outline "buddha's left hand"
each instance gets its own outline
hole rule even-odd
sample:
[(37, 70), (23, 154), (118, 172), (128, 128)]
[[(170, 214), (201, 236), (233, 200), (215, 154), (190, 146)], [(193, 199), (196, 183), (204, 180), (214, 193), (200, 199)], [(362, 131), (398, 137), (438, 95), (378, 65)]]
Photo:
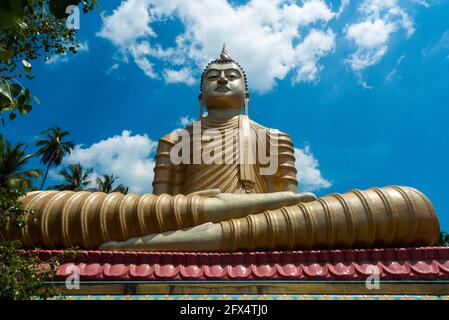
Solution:
[(315, 200), (316, 196), (311, 193), (280, 192), (264, 194), (236, 194), (222, 193), (216, 189), (197, 192), (188, 196), (197, 195), (206, 197), (204, 204), (204, 210), (205, 220), (210, 221), (197, 226), (180, 230), (175, 230), (163, 233), (146, 235), (147, 236), (132, 238), (126, 241), (111, 241), (100, 246), (100, 250), (126, 250), (157, 251), (171, 251), (175, 250), (192, 251), (192, 245), (200, 243), (202, 251), (215, 251), (220, 248), (222, 231), (220, 224), (218, 222), (245, 216), (296, 204), (300, 202), (307, 202)]
[(311, 193), (280, 192), (261, 194), (240, 194), (222, 193), (217, 189), (216, 189), (197, 192), (196, 194), (207, 197), (204, 204), (204, 213), (207, 221), (216, 222), (243, 217), (250, 214), (255, 214), (263, 212), (267, 210), (272, 210), (288, 206), (295, 205), (300, 202), (308, 202), (316, 200), (316, 196)]

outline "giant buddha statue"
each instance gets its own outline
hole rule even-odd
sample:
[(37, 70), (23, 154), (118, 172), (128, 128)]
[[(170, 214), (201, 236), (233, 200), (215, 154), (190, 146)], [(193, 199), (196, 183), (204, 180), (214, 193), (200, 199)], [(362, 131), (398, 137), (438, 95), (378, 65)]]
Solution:
[(41, 246), (45, 248), (58, 249), (77, 247), (88, 249), (144, 251), (196, 251), (225, 252), (259, 250), (334, 249), (382, 247), (424, 246), (435, 244), (439, 233), (439, 222), (431, 203), (421, 192), (413, 188), (394, 186), (330, 195), (319, 198), (310, 193), (298, 193), (293, 142), (288, 135), (277, 130), (268, 129), (248, 118), (249, 97), (245, 72), (223, 47), (220, 57), (208, 64), (201, 77), (200, 118), (184, 129), (176, 130), (160, 139), (157, 151), (152, 195), (63, 191), (37, 191), (28, 193), (21, 200), (25, 209), (34, 211), (38, 218), (39, 224), (28, 223), (23, 229), (15, 229), (13, 220), (8, 223), (2, 233), (9, 239), (20, 239), (25, 247)]

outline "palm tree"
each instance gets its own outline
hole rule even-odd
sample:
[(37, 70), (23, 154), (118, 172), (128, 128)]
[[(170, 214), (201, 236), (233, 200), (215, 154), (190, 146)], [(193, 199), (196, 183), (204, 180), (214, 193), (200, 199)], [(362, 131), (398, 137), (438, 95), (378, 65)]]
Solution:
[(64, 184), (56, 185), (49, 188), (52, 189), (56, 189), (62, 191), (67, 190), (80, 191), (85, 190), (87, 186), (91, 183), (90, 176), (94, 169), (87, 169), (83, 168), (79, 162), (78, 164), (69, 164), (67, 169), (66, 167), (58, 172), (64, 179), (66, 183)]
[(449, 234), (443, 231), (441, 231), (439, 235), (439, 237), (438, 241), (436, 245), (439, 246), (449, 246)]
[(113, 187), (114, 182), (115, 184), (116, 178), (114, 175), (103, 175), (103, 178), (97, 177), (96, 180), (97, 187), (92, 189), (92, 191), (98, 191), (108, 193), (116, 192), (120, 192), (124, 194), (128, 194), (128, 187), (123, 186), (125, 185), (120, 184), (114, 188)]
[(39, 179), (40, 175), (40, 171), (35, 169), (24, 170), (24, 168), (30, 159), (36, 155), (32, 154), (25, 154), (25, 150), (24, 145), (20, 143), (14, 146), (7, 141), (5, 146), (2, 136), (0, 138), (0, 189), (11, 187), (16, 188), (27, 189), (31, 188), (33, 179)]
[(46, 171), (44, 176), (42, 182), (40, 189), (42, 190), (44, 186), (50, 167), (53, 165), (56, 167), (60, 165), (63, 159), (66, 154), (70, 154), (72, 149), (74, 148), (74, 143), (70, 141), (62, 141), (62, 139), (71, 134), (67, 131), (62, 130), (57, 126), (48, 129), (40, 134), (48, 136), (46, 138), (36, 141), (36, 146), (41, 146), (41, 147), (36, 154), (41, 156), (41, 162), (47, 165)]

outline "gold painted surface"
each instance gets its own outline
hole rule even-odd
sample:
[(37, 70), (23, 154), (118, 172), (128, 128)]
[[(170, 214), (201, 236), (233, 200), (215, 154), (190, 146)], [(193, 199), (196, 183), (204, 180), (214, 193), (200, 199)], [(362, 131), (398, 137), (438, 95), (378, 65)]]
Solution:
[[(420, 192), (412, 188), (391, 186), (384, 188), (375, 188), (364, 191), (355, 190), (342, 195), (336, 194), (323, 197), (311, 202), (301, 203), (259, 213), (246, 215), (242, 218), (226, 220), (209, 226), (177, 232), (169, 232), (158, 238), (157, 233), (169, 230), (176, 230), (206, 222), (204, 204), (211, 200), (198, 195), (191, 196), (147, 195), (139, 196), (134, 194), (124, 195), (117, 193), (110, 194), (66, 191), (62, 192), (34, 192), (23, 198), (24, 209), (35, 209), (40, 220), (38, 225), (29, 224), (19, 231), (9, 226), (6, 231), (6, 239), (22, 239), (27, 246), (40, 245), (47, 248), (61, 248), (77, 246), (88, 249), (97, 248), (100, 244), (113, 240), (123, 241), (123, 246), (118, 242), (105, 249), (163, 251), (216, 251), (287, 250), (321, 248), (357, 248), (431, 245), (438, 239), (439, 223), (430, 201)], [(259, 196), (255, 195), (245, 195), (249, 198)]]
[(146, 194), (145, 195), (113, 193), (107, 194), (100, 192), (47, 191), (43, 192), (33, 192), (20, 199), (25, 210), (34, 210), (39, 222), (35, 224), (30, 222), (23, 228), (17, 229), (12, 226), (13, 220), (9, 223), (3, 233), (7, 239), (20, 239), (26, 247), (41, 246), (49, 249), (79, 247), (87, 249), (96, 249), (100, 244), (112, 240), (126, 240), (132, 237), (193, 226), (199, 223), (204, 223), (203, 206), (204, 198), (195, 195), (187, 197), (180, 195), (175, 196)]
[(439, 222), (430, 201), (420, 192), (413, 188), (392, 186), (383, 188), (375, 188), (364, 191), (355, 190), (342, 195), (338, 194), (325, 196), (315, 201), (282, 208), (238, 219), (221, 222), (223, 237), (221, 251), (258, 250), (285, 250), (327, 248), (352, 248), (391, 247), (407, 245), (414, 246), (424, 246), (431, 245), (437, 241), (439, 230)]
[[(169, 160), (172, 149), (179, 140), (175, 132), (165, 136), (159, 141), (158, 152), (156, 156), (156, 165), (154, 171), (153, 189), (155, 194), (188, 194), (199, 191), (218, 188), (225, 193), (262, 193), (286, 191), (297, 191), (297, 181), (293, 143), (288, 135), (279, 131), (270, 130), (249, 119), (244, 115), (238, 115), (228, 118), (217, 118), (214, 111), (211, 114), (200, 119), (201, 125), (201, 138), (199, 151), (195, 151), (194, 135), (192, 125), (186, 128), (190, 136), (191, 146), (190, 164), (183, 164), (175, 165)], [(241, 146), (256, 145), (255, 151), (262, 147), (266, 147), (266, 154), (270, 154), (270, 148), (273, 144), (277, 146), (278, 170), (274, 175), (260, 175), (259, 172), (264, 165), (260, 164), (255, 156), (256, 163), (252, 164), (248, 161), (239, 162), (239, 141), (246, 140)], [(214, 129), (222, 139), (218, 142), (224, 146), (229, 146), (223, 153), (212, 159), (213, 163), (207, 164), (203, 163), (195, 164), (193, 157), (194, 151), (202, 155), (206, 148), (212, 149), (216, 147), (204, 131)], [(266, 146), (257, 146), (257, 138), (258, 132), (263, 132), (266, 137)]]
[[(6, 239), (21, 239), (25, 247), (41, 246), (45, 248), (59, 249), (77, 246), (87, 249), (95, 249), (104, 244), (101, 248), (109, 250), (198, 251), (274, 250), (289, 249), (386, 247), (403, 246), (423, 246), (435, 244), (439, 233), (439, 221), (430, 202), (420, 191), (406, 187), (387, 187), (330, 195), (317, 199), (309, 194), (298, 194), (293, 143), (288, 135), (262, 126), (249, 119), (248, 112), (249, 95), (244, 71), (224, 48), (220, 56), (207, 66), (201, 79), (200, 107), (202, 131), (213, 128), (222, 135), (227, 129), (238, 129), (237, 136), (244, 140), (243, 148), (232, 147), (228, 154), (234, 160), (226, 164), (173, 164), (170, 155), (177, 142), (171, 133), (161, 139), (157, 150), (153, 193), (144, 195), (94, 192), (50, 191), (29, 193), (21, 199), (25, 208), (36, 210), (38, 224), (30, 223), (20, 230), (14, 228), (12, 220), (1, 230)], [(263, 165), (237, 162), (239, 152), (249, 157), (249, 147), (257, 143), (255, 135), (262, 128), (265, 132), (267, 154), (273, 147), (273, 142), (278, 145), (278, 168), (274, 174), (266, 177), (259, 172)], [(209, 145), (202, 138), (198, 145), (202, 153)], [(192, 138), (194, 128), (190, 126), (186, 128)], [(208, 115), (203, 117), (203, 106), (207, 107)], [(230, 136), (231, 143), (238, 137)], [(200, 195), (188, 194), (206, 191)]]

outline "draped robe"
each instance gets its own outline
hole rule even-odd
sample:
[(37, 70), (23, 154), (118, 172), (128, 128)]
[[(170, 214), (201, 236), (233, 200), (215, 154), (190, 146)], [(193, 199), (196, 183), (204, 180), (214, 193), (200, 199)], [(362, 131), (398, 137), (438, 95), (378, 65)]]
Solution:
[[(188, 194), (198, 191), (217, 188), (226, 193), (266, 193), (282, 191), (297, 191), (297, 183), (293, 143), (288, 135), (277, 130), (268, 129), (251, 120), (244, 114), (225, 120), (208, 117), (201, 118), (201, 141), (198, 141), (199, 137), (194, 134), (194, 124), (185, 128), (189, 134), (192, 153), (189, 158), (189, 163), (174, 164), (170, 157), (172, 149), (180, 140), (179, 136), (174, 132), (163, 137), (159, 141), (154, 172), (153, 193), (157, 195), (162, 194)], [(193, 142), (198, 142), (201, 154), (220, 145), (223, 151), (219, 156), (213, 153), (212, 160), (221, 159), (220, 163), (206, 163), (202, 157), (200, 163), (194, 161), (193, 152), (198, 150)], [(277, 158), (276, 170), (268, 175), (261, 174), (263, 168), (267, 168), (269, 164), (261, 162), (258, 155), (259, 148), (265, 151), (265, 155), (269, 157), (270, 153)], [(212, 138), (209, 129), (215, 129), (223, 139), (217, 141)], [(258, 140), (258, 135), (264, 138)]]

